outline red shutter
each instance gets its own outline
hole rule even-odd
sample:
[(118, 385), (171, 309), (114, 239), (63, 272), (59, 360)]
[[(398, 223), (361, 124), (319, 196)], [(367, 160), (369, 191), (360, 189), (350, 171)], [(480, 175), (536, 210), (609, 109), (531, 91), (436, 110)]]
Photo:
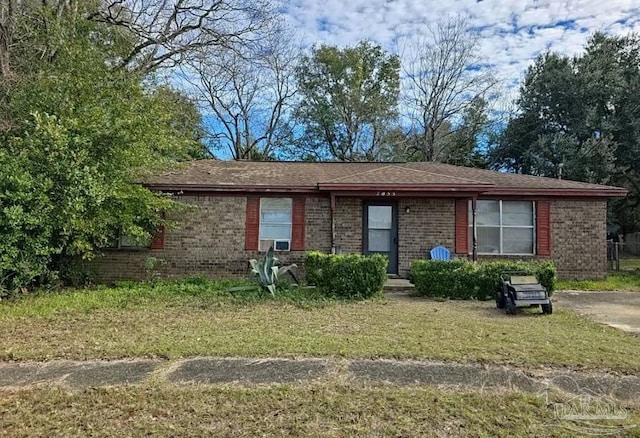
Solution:
[(155, 250), (156, 249), (164, 249), (165, 237), (165, 227), (164, 225), (160, 225), (152, 238), (150, 245), (150, 248)]
[(293, 198), (292, 207), (292, 233), (291, 250), (296, 251), (300, 250), (300, 251), (304, 250), (305, 232), (305, 197)]
[(538, 201), (537, 204), (536, 227), (537, 247), (537, 254), (544, 256), (551, 256), (551, 224), (550, 201)]
[(469, 250), (468, 236), (469, 234), (469, 226), (468, 199), (457, 199), (455, 206), (455, 253), (460, 254), (468, 254)]
[(256, 196), (248, 196), (246, 202), (246, 211), (245, 234), (245, 250), (251, 250), (256, 251), (259, 247), (259, 225), (260, 203), (260, 198)]

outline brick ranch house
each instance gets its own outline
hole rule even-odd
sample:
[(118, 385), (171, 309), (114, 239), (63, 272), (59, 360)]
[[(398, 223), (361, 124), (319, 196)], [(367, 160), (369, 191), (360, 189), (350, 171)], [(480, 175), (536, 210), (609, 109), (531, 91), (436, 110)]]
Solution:
[(249, 260), (274, 245), (282, 262), (300, 264), (306, 250), (345, 253), (383, 253), (389, 257), (389, 273), (407, 277), (412, 258), (426, 258), (430, 249), (439, 245), (447, 247), (455, 257), (474, 259), (550, 259), (555, 262), (562, 278), (592, 278), (606, 276), (606, 198), (624, 196), (627, 192), (621, 188), (433, 163), (349, 163), (265, 162), (203, 160), (191, 162), (148, 179), (144, 184), (151, 189), (173, 194), (178, 201), (198, 207), (176, 219), (178, 227), (160, 232), (146, 249), (132, 247), (122, 238), (118, 249), (106, 250), (97, 263), (98, 278), (102, 281), (145, 278), (145, 262), (150, 256), (162, 260), (158, 268), (160, 274), (169, 277), (203, 274), (216, 277), (247, 276)]

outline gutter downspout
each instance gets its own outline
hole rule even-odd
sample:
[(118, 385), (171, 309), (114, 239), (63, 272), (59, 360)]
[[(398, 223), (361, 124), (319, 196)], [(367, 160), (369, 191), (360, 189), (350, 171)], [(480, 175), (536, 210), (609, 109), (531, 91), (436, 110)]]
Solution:
[(472, 196), (472, 258), (473, 262), (476, 262), (478, 258), (477, 249), (477, 232), (476, 215), (477, 199), (477, 195)]
[(335, 222), (335, 218), (336, 200), (335, 195), (332, 191), (330, 194), (330, 212), (331, 234), (331, 253), (336, 255), (336, 239)]

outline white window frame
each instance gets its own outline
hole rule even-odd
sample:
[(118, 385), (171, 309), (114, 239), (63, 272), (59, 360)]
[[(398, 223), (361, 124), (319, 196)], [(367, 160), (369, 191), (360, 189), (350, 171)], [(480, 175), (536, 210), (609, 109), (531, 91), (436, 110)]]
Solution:
[[(479, 255), (492, 255), (515, 256), (529, 256), (536, 255), (537, 240), (536, 229), (537, 218), (536, 215), (536, 202), (527, 200), (517, 200), (519, 199), (509, 200), (483, 199), (481, 200), (477, 200), (477, 202), (487, 201), (498, 202), (499, 204), (499, 225), (481, 226), (476, 225), (476, 230), (480, 228), (499, 228), (499, 253), (493, 253), (490, 252), (486, 253), (478, 252)], [(503, 228), (509, 228), (532, 229), (532, 253), (505, 253), (503, 247)], [(503, 225), (503, 202), (530, 202), (532, 210), (532, 225)], [(469, 202), (469, 228), (471, 239), (468, 239), (472, 248), (473, 243), (473, 217), (471, 200)]]
[[(259, 224), (259, 242), (258, 249), (262, 252), (267, 251), (267, 249), (263, 249), (263, 242), (271, 242), (269, 246), (273, 247), (274, 251), (291, 251), (291, 243), (293, 227), (293, 198), (277, 198), (265, 197), (260, 199)], [(263, 237), (262, 225), (264, 223), (262, 219), (263, 202), (266, 200), (275, 200), (273, 199), (282, 200), (288, 200), (290, 207), (290, 221), (286, 222), (266, 222), (267, 224), (278, 225), (289, 225), (289, 235), (287, 239), (267, 237)], [(277, 243), (281, 243), (286, 241), (287, 245), (287, 249), (276, 249)]]

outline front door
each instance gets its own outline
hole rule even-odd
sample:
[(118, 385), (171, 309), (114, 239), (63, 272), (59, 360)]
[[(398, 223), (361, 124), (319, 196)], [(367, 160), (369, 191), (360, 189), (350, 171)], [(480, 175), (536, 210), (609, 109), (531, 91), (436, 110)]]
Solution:
[(389, 260), (388, 271), (389, 274), (398, 274), (398, 247), (397, 202), (365, 202), (363, 212), (363, 253), (368, 255), (378, 253), (387, 256)]

